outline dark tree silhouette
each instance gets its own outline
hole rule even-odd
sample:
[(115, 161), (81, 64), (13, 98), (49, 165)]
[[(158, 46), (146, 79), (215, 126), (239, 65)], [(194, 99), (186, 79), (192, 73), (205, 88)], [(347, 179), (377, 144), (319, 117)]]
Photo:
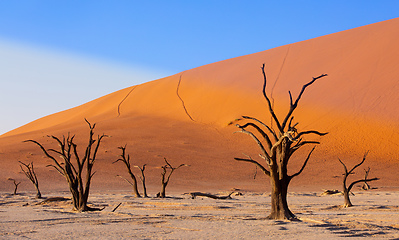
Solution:
[(17, 191), (18, 187), (21, 182), (19, 182), (17, 183), (15, 179), (10, 178), (7, 180), (12, 180), (14, 184), (14, 190), (13, 195), (17, 195)]
[[(62, 139), (55, 136), (48, 136), (57, 142), (59, 146), (59, 150), (51, 149), (45, 149), (42, 144), (34, 140), (27, 140), (24, 142), (31, 142), (37, 144), (41, 149), (45, 155), (47, 157), (53, 161), (53, 164), (47, 166), (54, 167), (59, 173), (65, 177), (72, 195), (74, 210), (81, 212), (84, 211), (96, 211), (101, 209), (89, 207), (87, 203), (89, 195), (91, 181), (95, 172), (92, 171), (100, 144), (105, 135), (98, 136), (97, 140), (93, 139), (95, 124), (90, 124), (85, 118), (85, 120), (89, 126), (89, 140), (83, 158), (78, 155), (77, 146), (74, 142), (74, 136), (63, 136)], [(73, 162), (74, 158), (75, 165)]]
[[(319, 144), (319, 141), (309, 141), (303, 140), (304, 136), (311, 134), (322, 136), (326, 134), (313, 130), (298, 132), (297, 127), (298, 123), (293, 124), (293, 118), (292, 114), (297, 107), (300, 100), (306, 88), (311, 85), (317, 80), (328, 75), (326, 73), (314, 78), (303, 86), (297, 98), (293, 100), (291, 92), (289, 90), (290, 106), (288, 112), (285, 116), (282, 121), (276, 115), (272, 104), (266, 92), (266, 88), (267, 80), (265, 70), (265, 64), (261, 66), (263, 77), (263, 95), (267, 103), (269, 112), (271, 115), (272, 123), (270, 127), (255, 117), (243, 116), (235, 121), (246, 121), (243, 125), (235, 124), (240, 130), (239, 132), (244, 133), (252, 137), (260, 148), (261, 152), (260, 156), (266, 163), (262, 163), (247, 156), (247, 158), (236, 158), (234, 160), (248, 162), (254, 164), (258, 167), (269, 177), (272, 189), (271, 196), (271, 212), (268, 219), (296, 219), (295, 215), (290, 211), (287, 202), (288, 185), (292, 179), (302, 173), (315, 147), (309, 152), (300, 170), (292, 175), (288, 175), (287, 168), (289, 161), (294, 153), (303, 146), (310, 144)], [(277, 129), (273, 129), (272, 125), (276, 125)], [(255, 130), (253, 133), (249, 129)]]
[(163, 169), (163, 172), (161, 173), (162, 177), (161, 181), (162, 187), (161, 191), (162, 192), (158, 193), (158, 197), (163, 198), (167, 197), (166, 196), (166, 188), (170, 180), (170, 178), (174, 171), (184, 166), (188, 166), (190, 165), (182, 164), (177, 167), (173, 167), (164, 157), (164, 160), (166, 164), (160, 167)]
[(355, 184), (363, 182), (366, 183), (372, 181), (379, 180), (379, 178), (374, 178), (368, 179), (368, 171), (366, 171), (366, 175), (364, 179), (359, 179), (361, 180), (353, 181), (347, 188), (347, 184), (346, 182), (349, 175), (354, 174), (354, 170), (360, 166), (364, 163), (367, 156), (368, 152), (366, 152), (363, 157), (362, 161), (358, 164), (348, 171), (348, 170), (345, 164), (338, 158), (339, 162), (343, 165), (345, 171), (343, 179), (343, 187), (344, 203), (343, 207), (349, 207), (353, 206), (353, 205), (350, 200), (350, 192), (353, 187)]
[[(365, 181), (362, 187), (363, 190), (370, 190), (371, 188), (367, 181)], [(365, 175), (364, 179), (367, 180), (370, 170), (370, 167), (367, 168), (369, 169), (364, 169), (365, 173)]]
[(146, 180), (144, 172), (146, 168), (146, 164), (145, 163), (142, 167), (138, 166), (133, 166), (139, 168), (141, 172), (141, 176), (139, 177), (142, 183), (143, 189), (143, 194), (145, 198), (148, 198), (147, 190), (146, 185)]
[(140, 193), (139, 193), (137, 185), (137, 181), (136, 177), (132, 171), (131, 165), (130, 162), (130, 156), (128, 153), (126, 157), (126, 146), (117, 147), (122, 150), (122, 154), (118, 157), (121, 157), (114, 162), (115, 163), (119, 161), (123, 162), (126, 167), (131, 179), (132, 179), (133, 182), (131, 182), (119, 175), (118, 176), (124, 179), (129, 183), (132, 185), (135, 196), (136, 197), (141, 197)]
[(42, 197), (41, 193), (39, 189), (39, 185), (38, 180), (36, 174), (34, 170), (33, 162), (29, 163), (31, 164), (26, 164), (20, 161), (19, 161), (21, 165), (20, 166), (21, 170), (25, 173), (26, 177), (30, 180), (35, 187), (37, 192), (36, 197), (37, 198), (42, 198)]

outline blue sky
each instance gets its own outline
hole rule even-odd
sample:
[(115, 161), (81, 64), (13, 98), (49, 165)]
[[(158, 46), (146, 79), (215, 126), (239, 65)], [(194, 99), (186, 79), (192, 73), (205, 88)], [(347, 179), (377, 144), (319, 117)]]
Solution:
[(0, 107), (6, 115), (0, 116), (0, 134), (13, 129), (43, 116), (76, 106), (119, 89), (166, 76), (206, 64), (265, 50), (279, 46), (398, 17), (399, 13), (399, 1), (373, 1), (369, 0), (335, 1), (242, 1), (195, 0), (145, 1), (44, 1), (20, 0), (20, 1), (0, 1)]

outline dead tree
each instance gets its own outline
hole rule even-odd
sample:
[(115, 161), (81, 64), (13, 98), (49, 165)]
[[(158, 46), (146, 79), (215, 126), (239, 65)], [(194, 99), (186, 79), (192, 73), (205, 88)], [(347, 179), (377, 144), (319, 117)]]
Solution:
[[(287, 197), (288, 185), (292, 179), (302, 173), (315, 147), (309, 152), (300, 170), (292, 175), (288, 175), (287, 168), (289, 161), (294, 153), (303, 146), (310, 144), (319, 144), (319, 141), (311, 141), (303, 140), (303, 137), (311, 134), (321, 136), (328, 134), (313, 130), (298, 132), (297, 127), (298, 123), (293, 124), (293, 118), (292, 114), (297, 107), (300, 100), (306, 88), (311, 85), (317, 80), (328, 75), (326, 73), (314, 78), (303, 86), (294, 102), (291, 92), (289, 90), (290, 106), (288, 112), (282, 120), (277, 117), (270, 99), (266, 93), (266, 88), (267, 80), (265, 70), (265, 64), (261, 66), (263, 77), (263, 94), (268, 106), (268, 110), (271, 115), (271, 125), (268, 125), (256, 118), (248, 116), (243, 116), (235, 121), (246, 121), (242, 125), (236, 124), (241, 133), (247, 134), (254, 139), (261, 151), (259, 156), (266, 162), (262, 163), (247, 156), (247, 158), (236, 158), (234, 160), (248, 162), (254, 164), (258, 167), (269, 177), (272, 189), (271, 194), (271, 212), (267, 219), (296, 219), (295, 215), (290, 210), (287, 203)], [(276, 130), (271, 126), (276, 126)]]
[(192, 199), (194, 199), (198, 196), (203, 197), (207, 197), (213, 199), (218, 199), (223, 200), (228, 199), (232, 199), (231, 196), (234, 192), (232, 192), (229, 194), (225, 196), (218, 196), (213, 194), (198, 192), (191, 192), (190, 194)]
[(189, 166), (185, 164), (178, 165), (180, 166), (176, 167), (173, 167), (164, 157), (164, 160), (166, 164), (160, 167), (163, 169), (163, 172), (161, 173), (162, 177), (161, 181), (162, 185), (162, 187), (161, 192), (157, 194), (157, 197), (164, 198), (166, 197), (166, 188), (170, 180), (170, 178), (174, 171), (178, 169), (183, 166)]
[(141, 172), (140, 180), (141, 180), (143, 188), (143, 194), (145, 198), (148, 198), (146, 184), (146, 180), (144, 172), (146, 167), (146, 165), (145, 163), (142, 167), (138, 166), (133, 166), (139, 168)]
[(141, 196), (138, 190), (137, 184), (137, 180), (133, 172), (132, 171), (130, 161), (130, 156), (128, 153), (126, 157), (126, 147), (120, 146), (121, 147), (117, 147), (122, 150), (122, 154), (121, 154), (119, 159), (118, 159), (113, 163), (120, 161), (124, 163), (131, 178), (133, 182), (131, 182), (124, 178), (126, 181), (132, 185), (135, 196), (136, 197), (141, 197)]
[(13, 195), (17, 195), (17, 191), (18, 187), (21, 182), (19, 182), (17, 183), (15, 179), (10, 178), (7, 180), (12, 180), (14, 184), (14, 190)]
[[(36, 174), (34, 170), (33, 162), (29, 163), (31, 164), (26, 164), (20, 161), (19, 161), (21, 165), (20, 166), (21, 169), (29, 180), (30, 180), (35, 187), (37, 192), (36, 197), (37, 198), (39, 199), (42, 198), (41, 193), (39, 189), (39, 185), (38, 180)], [(26, 170), (24, 168), (25, 166)]]
[[(65, 177), (72, 195), (74, 210), (81, 212), (84, 211), (95, 211), (100, 209), (87, 206), (91, 182), (93, 176), (96, 172), (92, 172), (93, 166), (95, 162), (100, 144), (105, 135), (98, 135), (97, 140), (93, 139), (95, 124), (91, 124), (85, 119), (90, 128), (88, 144), (87, 144), (83, 158), (78, 155), (77, 146), (74, 142), (74, 136), (63, 136), (62, 139), (55, 136), (48, 136), (57, 142), (59, 146), (59, 150), (51, 149), (45, 149), (43, 145), (34, 140), (27, 140), (24, 142), (31, 142), (37, 144), (41, 149), (45, 155), (47, 157), (53, 161), (53, 164), (47, 165), (55, 168), (59, 173)], [(63, 160), (59, 160), (60, 157)]]
[(354, 181), (347, 187), (347, 183), (346, 182), (349, 175), (354, 174), (354, 170), (358, 167), (362, 165), (364, 162), (368, 153), (369, 152), (366, 152), (363, 157), (362, 161), (358, 164), (348, 171), (348, 170), (345, 164), (338, 158), (339, 162), (343, 165), (345, 171), (343, 179), (343, 186), (344, 204), (343, 206), (344, 208), (353, 206), (349, 198), (351, 190), (355, 184), (363, 182), (366, 183), (372, 181), (378, 180), (380, 178), (375, 178), (367, 179), (368, 174), (366, 174), (365, 179)]
[[(367, 181), (365, 181), (362, 187), (363, 190), (370, 190), (371, 188), (369, 184), (368, 185)], [(368, 177), (370, 171), (370, 167), (367, 168), (369, 169), (364, 169), (365, 173), (365, 175), (364, 179), (366, 180)]]

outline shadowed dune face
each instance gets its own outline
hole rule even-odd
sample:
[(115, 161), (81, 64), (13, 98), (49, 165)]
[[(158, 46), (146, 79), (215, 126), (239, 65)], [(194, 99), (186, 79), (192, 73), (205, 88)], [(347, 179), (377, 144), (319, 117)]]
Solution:
[[(365, 166), (371, 166), (371, 174), (382, 178), (375, 186), (398, 186), (397, 175), (399, 164), (397, 157), (399, 138), (398, 84), (399, 76), (399, 19), (386, 21), (297, 43), (196, 68), (165, 78), (121, 90), (77, 107), (42, 118), (0, 136), (0, 162), (3, 167), (0, 171), (2, 186), (11, 185), (5, 178), (23, 178), (16, 161), (34, 161), (38, 167), (38, 172), (48, 177), (60, 179), (59, 183), (64, 185), (63, 180), (44, 166), (50, 162), (43, 158), (37, 147), (21, 142), (27, 139), (33, 139), (44, 142), (48, 141), (44, 136), (51, 134), (61, 135), (70, 132), (79, 136), (83, 144), (88, 131), (83, 118), (97, 124), (97, 133), (111, 135), (103, 143), (99, 161), (95, 167), (98, 172), (92, 187), (117, 188), (129, 187), (113, 176), (124, 170), (123, 165), (111, 164), (119, 153), (117, 147), (127, 144), (127, 151), (138, 164), (148, 163), (150, 167), (148, 171), (149, 184), (158, 186), (160, 170), (164, 156), (177, 165), (183, 163), (190, 164), (191, 168), (179, 169), (171, 186), (187, 190), (235, 187), (242, 187), (263, 190), (269, 189), (259, 171), (257, 179), (253, 180), (255, 169), (252, 165), (234, 162), (233, 157), (246, 153), (256, 158), (258, 151), (254, 143), (247, 135), (233, 134), (237, 129), (230, 122), (243, 115), (254, 116), (270, 124), (270, 116), (261, 92), (263, 81), (260, 66), (265, 62), (268, 78), (267, 91), (273, 99), (277, 115), (282, 118), (288, 110), (289, 102), (288, 90), (296, 97), (303, 85), (320, 74), (327, 73), (328, 77), (321, 79), (306, 90), (294, 115), (300, 130), (317, 130), (330, 133), (323, 137), (308, 136), (307, 140), (319, 140), (322, 144), (317, 147), (305, 171), (293, 181), (292, 187), (326, 188), (340, 185), (340, 179), (333, 176), (340, 176), (342, 170), (337, 157), (353, 164), (360, 161), (365, 151), (370, 150)], [(292, 172), (300, 168), (309, 148), (297, 152), (291, 161)]]

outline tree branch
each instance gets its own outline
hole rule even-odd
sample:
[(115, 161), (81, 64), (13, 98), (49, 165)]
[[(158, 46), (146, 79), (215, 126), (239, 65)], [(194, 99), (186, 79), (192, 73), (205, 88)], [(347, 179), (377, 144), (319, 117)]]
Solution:
[(369, 151), (367, 151), (364, 155), (362, 161), (358, 164), (353, 167), (348, 173), (349, 174), (350, 174), (358, 167), (363, 164), (367, 156)]
[(379, 180), (379, 178), (374, 178), (370, 179), (364, 179), (355, 181), (350, 184), (348, 188), (348, 191), (351, 191), (352, 187), (356, 184), (362, 182), (368, 182), (372, 181)]
[(190, 194), (192, 199), (195, 199), (197, 196), (206, 197), (213, 199), (232, 199), (231, 196), (234, 192), (231, 192), (229, 195), (225, 196), (219, 196), (207, 193), (197, 192), (191, 192)]
[(301, 174), (304, 169), (306, 166), (310, 157), (316, 146), (315, 145), (309, 153), (301, 169), (296, 173), (289, 177), (291, 178), (291, 179)]
[(265, 64), (263, 63), (262, 67), (261, 67), (264, 80), (263, 86), (263, 90), (262, 90), (264, 98), (265, 98), (268, 104), (269, 110), (270, 114), (271, 112), (272, 117), (276, 124), (280, 132), (283, 133), (284, 131), (273, 109), (271, 102), (266, 93), (266, 89), (267, 79), (265, 71)]
[[(29, 180), (33, 183), (35, 184), (37, 182), (37, 178), (35, 173), (34, 170), (33, 166), (33, 162), (29, 163), (31, 164), (26, 164), (20, 161), (19, 161), (21, 165), (20, 166), (21, 169)], [(22, 166), (22, 165), (26, 167), (27, 171), (25, 171), (25, 170)]]
[(121, 178), (125, 180), (127, 182), (132, 186), (134, 186), (134, 184), (124, 177), (120, 175), (116, 175), (116, 176)]
[[(60, 170), (64, 171), (64, 169), (54, 157), (48, 153), (48, 151), (38, 142), (34, 140), (26, 140), (22, 142), (30, 142), (34, 143), (40, 147), (40, 148), (46, 156), (47, 157), (51, 159), (56, 165)], [(56, 168), (63, 176), (65, 174), (63, 173), (62, 173)]]
[(311, 81), (304, 85), (303, 86), (301, 90), (294, 103), (292, 101), (292, 96), (290, 92), (289, 91), (290, 99), (290, 109), (285, 118), (281, 126), (282, 132), (284, 132), (285, 127), (288, 120), (291, 116), (294, 110), (297, 108), (299, 100), (300, 100), (306, 88), (312, 84), (317, 80), (323, 77), (327, 76), (327, 74), (323, 74), (319, 76), (312, 79)]
[(291, 150), (290, 155), (291, 155), (297, 150), (301, 147), (307, 144), (320, 144), (320, 142), (316, 141), (302, 141), (300, 140), (297, 144), (292, 147), (291, 146)]
[(244, 133), (252, 137), (256, 142), (261, 149), (262, 153), (270, 159), (270, 155), (267, 153), (263, 145), (259, 140), (253, 133), (242, 128), (241, 127), (238, 123), (236, 126), (242, 130), (238, 132)]
[(250, 119), (255, 121), (259, 123), (267, 129), (268, 129), (268, 130), (273, 136), (276, 142), (277, 140), (278, 142), (278, 138), (277, 135), (274, 130), (267, 125), (265, 124), (261, 121), (256, 118), (247, 116), (242, 116), (242, 118), (246, 119)]
[(52, 167), (56, 169), (58, 173), (59, 172), (61, 175), (65, 176), (64, 171), (63, 169), (60, 169), (54, 165), (50, 164), (45, 167)]
[(338, 158), (339, 162), (343, 165), (346, 177), (348, 174), (349, 176), (348, 171), (346, 165), (339, 159), (341, 158)]
[(324, 135), (328, 134), (328, 132), (324, 133), (318, 132), (320, 131), (311, 130), (310, 131), (306, 131), (298, 133), (296, 137), (294, 139), (296, 140), (300, 138), (301, 136), (309, 134), (315, 134), (320, 136), (324, 136)]
[(289, 139), (291, 142), (289, 135), (287, 134), (283, 134), (285, 135), (281, 136), (279, 140), (275, 143), (273, 145), (270, 151), (270, 158), (273, 158), (275, 155), (277, 147), (280, 145), (285, 138)]
[(270, 176), (270, 172), (259, 163), (251, 158), (252, 159), (237, 158), (233, 158), (237, 161), (249, 162), (254, 164), (260, 168), (267, 176)]
[(245, 129), (246, 127), (250, 126), (256, 129), (262, 136), (265, 140), (269, 148), (272, 148), (272, 143), (268, 135), (259, 127), (256, 124), (252, 123), (247, 123), (243, 125), (239, 128)]

